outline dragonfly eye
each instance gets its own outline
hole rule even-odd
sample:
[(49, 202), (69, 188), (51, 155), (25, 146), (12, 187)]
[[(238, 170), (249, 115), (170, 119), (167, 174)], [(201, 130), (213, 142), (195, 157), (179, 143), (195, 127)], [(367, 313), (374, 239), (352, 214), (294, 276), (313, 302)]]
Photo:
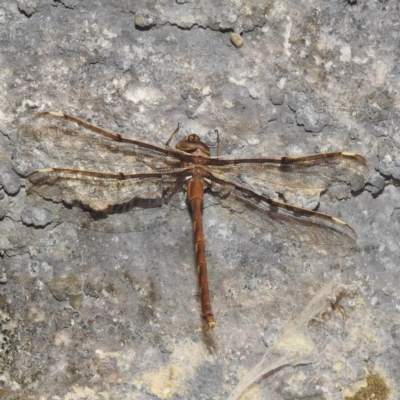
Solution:
[(196, 135), (196, 134), (192, 134), (188, 136), (187, 135), (187, 140), (190, 142), (196, 143), (194, 142), (199, 142), (201, 141), (199, 137), (199, 136)]

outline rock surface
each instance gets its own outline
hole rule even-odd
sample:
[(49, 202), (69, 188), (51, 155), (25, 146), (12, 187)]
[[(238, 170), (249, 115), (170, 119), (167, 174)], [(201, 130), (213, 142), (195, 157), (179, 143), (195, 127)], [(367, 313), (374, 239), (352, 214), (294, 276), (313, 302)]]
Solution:
[[(0, 5), (0, 80), (1, 84), (0, 143), (0, 399), (115, 399), (227, 399), (242, 377), (258, 363), (281, 327), (301, 314), (321, 287), (335, 281), (358, 287), (356, 295), (339, 303), (332, 297), (334, 312), (310, 321), (308, 328), (319, 355), (308, 364), (283, 368), (263, 378), (243, 394), (242, 399), (352, 399), (363, 385), (372, 391), (372, 381), (388, 388), (390, 399), (399, 399), (400, 275), (399, 248), (400, 220), (400, 101), (399, 4), (392, 0), (327, 1), (323, 0), (153, 1), (4, 0)], [(43, 137), (31, 148), (25, 134), (35, 135), (35, 114), (48, 110), (63, 111), (129, 137), (162, 145), (180, 122), (179, 139), (193, 132), (204, 138), (219, 132), (223, 156), (266, 155), (273, 157), (343, 150), (364, 155), (370, 163), (371, 181), (353, 183), (353, 192), (342, 185), (334, 185), (325, 192), (308, 197), (282, 191), (280, 198), (338, 217), (352, 226), (358, 235), (359, 252), (343, 258), (339, 248), (322, 257), (300, 257), (300, 253), (287, 254), (283, 241), (243, 222), (238, 211), (211, 192), (205, 196), (204, 219), (211, 295), (218, 326), (210, 333), (202, 327), (193, 245), (192, 224), (184, 193), (160, 208), (132, 211), (124, 215), (124, 225), (111, 232), (87, 230), (73, 208), (25, 193), (25, 178), (32, 170), (79, 160), (79, 155), (65, 154), (66, 161), (41, 155), (52, 146), (50, 139)], [(241, 48), (231, 43), (231, 33), (244, 39)]]

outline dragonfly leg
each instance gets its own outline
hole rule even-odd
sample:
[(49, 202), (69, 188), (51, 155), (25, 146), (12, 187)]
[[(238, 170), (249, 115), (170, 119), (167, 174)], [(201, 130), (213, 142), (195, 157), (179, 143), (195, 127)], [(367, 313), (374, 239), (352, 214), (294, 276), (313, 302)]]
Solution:
[(170, 147), (169, 144), (175, 135), (178, 131), (180, 127), (180, 123), (178, 123), (177, 127), (172, 133), (168, 139), (165, 145), (168, 147)]

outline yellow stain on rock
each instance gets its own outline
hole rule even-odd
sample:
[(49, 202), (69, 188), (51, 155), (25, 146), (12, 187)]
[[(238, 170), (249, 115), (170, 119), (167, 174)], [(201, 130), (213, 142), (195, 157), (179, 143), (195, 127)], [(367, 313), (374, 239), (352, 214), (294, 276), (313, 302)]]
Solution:
[(191, 386), (191, 382), (195, 379), (198, 368), (207, 362), (214, 363), (214, 359), (207, 349), (204, 343), (195, 343), (188, 339), (176, 346), (168, 361), (154, 370), (145, 373), (135, 379), (132, 383), (137, 387), (143, 390), (144, 389), (160, 399), (168, 399), (176, 396), (180, 396), (184, 397), (188, 392)]
[(343, 364), (340, 362), (338, 362), (332, 365), (332, 369), (333, 371), (338, 373), (342, 371), (343, 369)]
[(356, 392), (354, 396), (346, 396), (344, 400), (368, 400), (372, 399), (377, 400), (387, 400), (389, 397), (389, 388), (383, 379), (377, 375), (368, 375), (366, 378), (366, 387), (364, 382), (364, 386)]
[(167, 399), (177, 394), (184, 394), (181, 392), (185, 392), (179, 384), (179, 378), (182, 372), (178, 367), (174, 366), (168, 366), (160, 369), (150, 376), (147, 376), (147, 382), (151, 389), (152, 393), (156, 396), (161, 399)]

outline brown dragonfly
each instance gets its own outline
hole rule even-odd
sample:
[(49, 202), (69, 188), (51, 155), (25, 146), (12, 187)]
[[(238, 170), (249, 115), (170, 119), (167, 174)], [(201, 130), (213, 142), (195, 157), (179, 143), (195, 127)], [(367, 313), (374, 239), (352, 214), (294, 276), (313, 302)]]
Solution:
[[(42, 112), (37, 117), (52, 117), (72, 122), (84, 128), (84, 139), (68, 130), (57, 129), (61, 134), (56, 143), (48, 143), (40, 146), (66, 145), (68, 158), (79, 160), (89, 158), (89, 164), (79, 164), (77, 169), (55, 167), (40, 169), (28, 174), (28, 193), (34, 192), (45, 198), (73, 205), (98, 213), (118, 213), (128, 211), (136, 207), (152, 207), (164, 205), (178, 192), (185, 189), (191, 206), (202, 315), (209, 327), (214, 327), (216, 323), (211, 307), (205, 250), (202, 216), (202, 205), (205, 188), (224, 192), (230, 200), (241, 203), (241, 217), (258, 227), (290, 240), (313, 245), (344, 247), (355, 244), (356, 234), (350, 226), (335, 217), (277, 201), (262, 192), (262, 188), (267, 186), (306, 191), (312, 190), (320, 192), (333, 183), (340, 182), (350, 183), (365, 178), (368, 173), (367, 161), (358, 154), (347, 152), (334, 152), (295, 157), (268, 158), (255, 156), (240, 158), (210, 157), (210, 148), (193, 133), (175, 145), (175, 149), (168, 145), (177, 130), (171, 135), (165, 146), (159, 146), (127, 138), (78, 118), (59, 112)], [(95, 162), (104, 161), (128, 169), (124, 171), (107, 171), (99, 165), (99, 170), (82, 169)]]

